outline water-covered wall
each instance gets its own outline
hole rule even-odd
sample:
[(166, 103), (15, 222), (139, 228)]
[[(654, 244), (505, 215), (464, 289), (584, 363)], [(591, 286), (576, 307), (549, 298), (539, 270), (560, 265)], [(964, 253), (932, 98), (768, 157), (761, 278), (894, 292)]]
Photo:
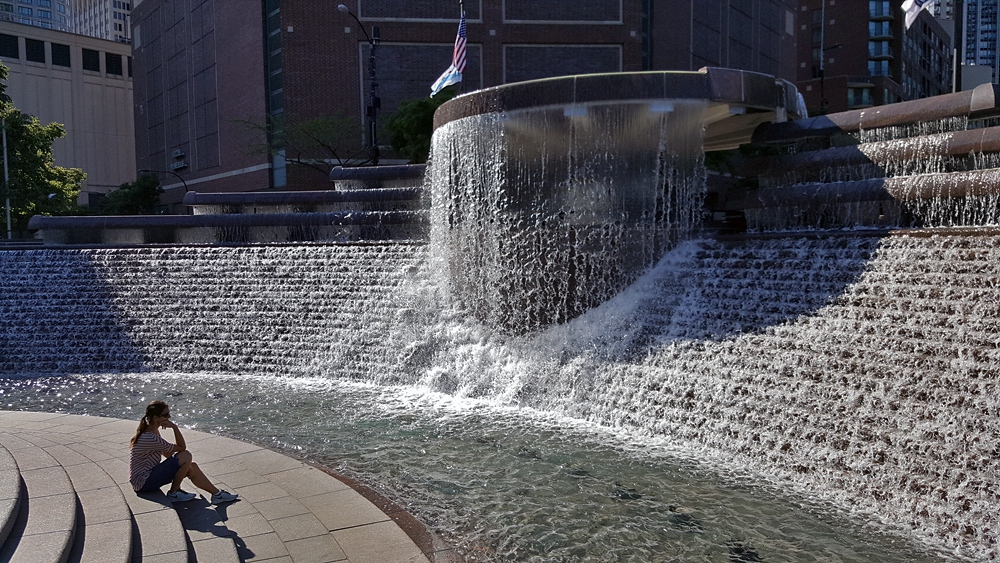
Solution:
[(0, 251), (0, 375), (43, 373), (96, 373), (150, 370), (203, 371), (264, 374), (329, 373), (367, 376), (388, 355), (378, 352), (385, 343), (378, 336), (406, 307), (395, 300), (398, 288), (415, 272), (427, 249), (422, 243), (362, 244), (232, 247), (186, 247)]
[(651, 102), (584, 104), (487, 113), (453, 121), (435, 130), (429, 184), (433, 192), (433, 245), (446, 255), (452, 288), (471, 313), (488, 325), (516, 335), (573, 318), (619, 292), (701, 222), (700, 209), (705, 190), (702, 143), (706, 102), (699, 100), (663, 100)]

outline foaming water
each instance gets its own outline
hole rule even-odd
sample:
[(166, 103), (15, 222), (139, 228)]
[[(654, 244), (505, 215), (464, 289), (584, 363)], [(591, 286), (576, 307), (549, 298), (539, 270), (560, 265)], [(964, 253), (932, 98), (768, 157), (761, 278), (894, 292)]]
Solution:
[(680, 561), (694, 563), (728, 561), (920, 562), (940, 560), (909, 543), (849, 518), (832, 506), (787, 494), (752, 478), (752, 471), (719, 472), (709, 469), (702, 452), (686, 449), (669, 440), (648, 439), (549, 413), (438, 394), (421, 386), (385, 387), (320, 378), (237, 377), (229, 375), (203, 373), (90, 376), (2, 380), (0, 406), (137, 419), (144, 404), (155, 397), (169, 400), (174, 418), (186, 426), (245, 439), (320, 463), (346, 474), (371, 482), (459, 548), (468, 561)]

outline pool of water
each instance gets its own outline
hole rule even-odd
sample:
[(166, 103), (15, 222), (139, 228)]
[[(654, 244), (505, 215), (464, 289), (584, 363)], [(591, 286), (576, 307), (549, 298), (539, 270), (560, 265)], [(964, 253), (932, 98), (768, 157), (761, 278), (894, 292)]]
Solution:
[(613, 562), (915, 562), (948, 560), (947, 554), (926, 552), (917, 543), (800, 495), (795, 496), (753, 478), (753, 469), (718, 471), (726, 463), (715, 463), (700, 452), (537, 411), (451, 397), (416, 387), (386, 387), (321, 378), (240, 377), (204, 374), (121, 374), (0, 380), (0, 408), (89, 414), (138, 420), (146, 403), (157, 398), (169, 401), (174, 420), (183, 426), (242, 439), (320, 464), (364, 482), (402, 506), (462, 552), (468, 561)]

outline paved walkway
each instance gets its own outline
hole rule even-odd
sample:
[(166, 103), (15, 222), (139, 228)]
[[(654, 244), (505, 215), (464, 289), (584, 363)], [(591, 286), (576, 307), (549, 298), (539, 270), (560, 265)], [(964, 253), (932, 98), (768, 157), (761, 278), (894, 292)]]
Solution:
[(207, 502), (207, 492), (195, 500), (171, 506), (163, 494), (136, 495), (128, 483), (128, 441), (136, 429), (137, 421), (62, 414), (0, 411), (0, 561), (55, 562), (93, 561), (102, 563), (143, 561), (225, 563), (229, 562), (316, 563), (343, 561), (354, 563), (458, 563), (462, 557), (435, 537), (410, 515), (365, 487), (334, 476), (289, 457), (243, 442), (193, 430), (183, 432), (196, 461), (217, 486), (240, 493), (240, 501), (215, 507)]

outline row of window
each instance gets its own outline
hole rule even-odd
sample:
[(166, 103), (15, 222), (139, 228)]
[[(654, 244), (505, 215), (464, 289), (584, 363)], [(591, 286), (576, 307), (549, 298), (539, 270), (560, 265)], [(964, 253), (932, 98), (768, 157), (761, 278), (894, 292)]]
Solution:
[[(46, 55), (45, 42), (25, 37), (25, 61), (46, 64)], [(0, 34), (0, 58), (9, 59), (20, 59), (20, 48), (17, 36)], [(70, 46), (56, 43), (50, 43), (51, 65), (67, 68), (71, 68)], [(105, 71), (108, 75), (117, 76), (124, 76), (123, 55), (104, 52)], [(101, 52), (96, 50), (82, 48), (82, 69), (88, 71), (101, 72)], [(128, 76), (132, 77), (132, 57), (126, 57)]]

